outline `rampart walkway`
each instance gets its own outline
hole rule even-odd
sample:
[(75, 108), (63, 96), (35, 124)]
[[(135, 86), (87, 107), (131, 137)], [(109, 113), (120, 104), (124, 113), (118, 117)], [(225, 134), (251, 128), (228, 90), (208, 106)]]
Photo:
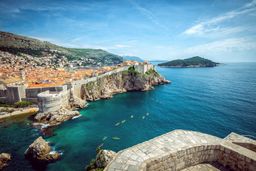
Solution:
[(105, 169), (105, 171), (122, 171), (126, 170), (131, 171), (155, 171), (178, 170), (183, 169), (203, 163), (217, 162), (222, 165), (233, 170), (256, 170), (256, 153), (250, 150), (226, 140), (210, 135), (192, 131), (176, 130), (171, 132), (134, 146), (130, 148), (120, 151), (110, 164)]

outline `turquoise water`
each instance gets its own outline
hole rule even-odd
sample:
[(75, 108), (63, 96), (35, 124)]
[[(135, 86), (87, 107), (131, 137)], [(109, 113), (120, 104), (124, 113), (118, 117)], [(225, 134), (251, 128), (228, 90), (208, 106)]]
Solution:
[[(154, 91), (142, 92), (134, 92), (116, 95), (111, 100), (101, 100), (96, 102), (90, 103), (89, 107), (80, 111), (83, 116), (77, 119), (66, 122), (54, 130), (54, 136), (46, 138), (53, 143), (57, 149), (63, 150), (64, 154), (60, 161), (48, 165), (47, 170), (84, 170), (84, 168), (91, 158), (95, 157), (95, 150), (98, 146), (103, 144), (103, 148), (109, 149), (117, 151), (152, 138), (175, 129), (189, 129), (224, 137), (232, 131), (240, 134), (247, 135), (256, 136), (256, 70), (255, 63), (241, 63), (237, 64), (224, 64), (214, 68), (194, 68), (180, 69), (158, 68), (159, 72), (168, 79), (172, 80), (172, 84), (157, 86)], [(25, 121), (0, 128), (0, 151), (5, 151), (14, 153), (14, 161), (15, 165), (8, 168), (7, 170), (32, 170), (31, 166), (23, 157), (23, 153), (28, 145), (39, 135), (38, 131), (34, 129)], [(124, 123), (116, 127), (115, 124), (124, 120)], [(121, 139), (113, 140), (112, 137), (117, 137)]]

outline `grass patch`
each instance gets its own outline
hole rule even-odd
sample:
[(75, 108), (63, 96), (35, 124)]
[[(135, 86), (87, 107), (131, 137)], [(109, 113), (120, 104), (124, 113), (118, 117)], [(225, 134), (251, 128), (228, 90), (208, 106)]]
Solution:
[(32, 102), (26, 101), (19, 101), (21, 102), (16, 102), (14, 105), (14, 107), (19, 108), (27, 107), (33, 104)]

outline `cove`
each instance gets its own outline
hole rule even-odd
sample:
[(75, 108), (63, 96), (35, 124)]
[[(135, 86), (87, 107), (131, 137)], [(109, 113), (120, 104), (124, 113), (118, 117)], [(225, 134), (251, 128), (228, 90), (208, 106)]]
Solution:
[[(48, 165), (46, 170), (84, 170), (84, 168), (96, 154), (95, 149), (103, 144), (103, 148), (118, 151), (175, 129), (182, 129), (193, 130), (211, 134), (221, 137), (224, 137), (232, 131), (244, 135), (256, 136), (256, 129), (255, 125), (256, 121), (256, 70), (255, 63), (240, 63), (236, 64), (223, 64), (214, 68), (184, 68), (186, 69), (156, 68), (167, 79), (172, 81), (172, 84), (157, 86), (153, 91), (141, 92), (133, 92), (115, 95), (112, 99), (91, 102), (87, 108), (80, 110), (82, 117), (66, 122), (55, 129), (52, 136), (46, 139), (53, 143), (56, 149), (61, 149), (64, 155), (61, 160)], [(24, 159), (23, 154), (28, 145), (41, 134), (38, 131), (30, 126), (30, 122), (27, 119), (13, 124), (1, 125), (0, 130), (0, 150), (9, 152), (14, 154), (13, 160), (7, 170), (34, 170), (29, 163)], [(121, 123), (117, 127), (116, 123)], [(112, 138), (117, 136), (119, 139)]]

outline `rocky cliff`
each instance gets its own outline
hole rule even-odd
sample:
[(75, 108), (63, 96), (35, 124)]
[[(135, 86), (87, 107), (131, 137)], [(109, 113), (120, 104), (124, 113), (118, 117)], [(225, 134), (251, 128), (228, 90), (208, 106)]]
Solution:
[(145, 91), (150, 90), (154, 88), (153, 86), (161, 84), (170, 83), (166, 80), (156, 72), (153, 68), (148, 70), (144, 73), (141, 73), (136, 70), (134, 66), (131, 66), (128, 70), (124, 70), (110, 73), (102, 77), (98, 77), (95, 81), (91, 81), (82, 85), (79, 89), (81, 92), (81, 99), (77, 97), (71, 93), (69, 101), (69, 105), (60, 109), (56, 111), (49, 112), (39, 113), (35, 115), (33, 126), (40, 128), (44, 132), (49, 127), (58, 125), (65, 121), (79, 117), (79, 112), (77, 111), (69, 110), (72, 109), (83, 108), (87, 105), (86, 101), (93, 101), (101, 99), (106, 99), (111, 98), (114, 94), (121, 93), (129, 91)]
[(94, 101), (100, 99), (102, 99), (111, 98), (113, 94), (121, 93), (129, 91), (145, 91), (153, 89), (153, 86), (161, 84), (170, 83), (161, 76), (153, 69), (148, 70), (145, 74), (140, 73), (135, 70), (134, 67), (130, 67), (127, 71), (125, 71), (117, 73), (101, 78), (97, 79), (97, 81), (91, 82), (88, 83), (83, 85), (81, 91), (82, 95), (82, 98), (88, 101)]

